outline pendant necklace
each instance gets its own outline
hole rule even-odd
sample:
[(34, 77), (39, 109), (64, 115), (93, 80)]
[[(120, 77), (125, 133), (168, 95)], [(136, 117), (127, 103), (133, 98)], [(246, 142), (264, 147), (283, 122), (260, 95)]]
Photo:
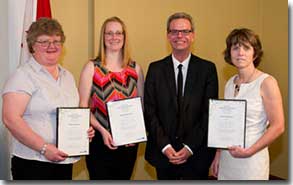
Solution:
[[(248, 79), (248, 80), (242, 82), (239, 80), (241, 82), (239, 82), (235, 84), (234, 95), (235, 96), (239, 93), (241, 84), (243, 83), (247, 83), (250, 82), (250, 81), (254, 75), (256, 71), (256, 68), (254, 68), (253, 72), (251, 74)], [(240, 79), (239, 76), (238, 74), (238, 79)]]

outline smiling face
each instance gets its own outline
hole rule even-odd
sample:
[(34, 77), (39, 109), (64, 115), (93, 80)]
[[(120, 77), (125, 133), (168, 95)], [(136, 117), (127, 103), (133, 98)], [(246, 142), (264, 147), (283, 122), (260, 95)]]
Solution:
[(113, 51), (111, 52), (116, 52), (121, 50), (123, 46), (124, 42), (124, 34), (122, 26), (119, 22), (111, 22), (107, 23), (107, 24), (105, 28), (104, 37), (106, 52)]
[(34, 51), (33, 55), (37, 62), (41, 64), (42, 65), (47, 65), (45, 66), (52, 65), (56, 65), (58, 62), (58, 60), (62, 52), (62, 47), (61, 36), (57, 36), (55, 35), (51, 36), (47, 35), (42, 35), (37, 37), (36, 41), (32, 46)]
[(185, 51), (189, 51), (190, 48), (193, 41), (194, 41), (194, 37), (195, 35), (193, 31), (190, 30), (192, 30), (190, 22), (186, 19), (180, 18), (179, 19), (175, 19), (171, 21), (169, 28), (169, 31), (167, 37), (172, 47), (174, 52)]

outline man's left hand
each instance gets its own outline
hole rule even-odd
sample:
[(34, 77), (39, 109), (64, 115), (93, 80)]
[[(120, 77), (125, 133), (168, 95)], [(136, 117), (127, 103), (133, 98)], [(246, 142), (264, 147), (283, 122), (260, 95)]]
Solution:
[(176, 153), (173, 158), (174, 159), (170, 159), (169, 162), (171, 162), (173, 164), (177, 165), (185, 163), (190, 156), (192, 155), (189, 150), (185, 147), (183, 147), (180, 151), (176, 152)]

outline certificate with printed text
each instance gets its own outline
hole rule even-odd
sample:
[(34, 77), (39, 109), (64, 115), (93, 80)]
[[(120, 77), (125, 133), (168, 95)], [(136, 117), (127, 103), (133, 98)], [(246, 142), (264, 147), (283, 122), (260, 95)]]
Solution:
[(62, 107), (58, 107), (57, 110), (57, 148), (70, 156), (74, 156), (87, 155), (89, 154), (89, 140), (87, 132), (89, 128), (90, 124), (90, 108), (82, 108)]
[(114, 101), (107, 103), (107, 108), (109, 119), (110, 127), (115, 147), (116, 146), (124, 145), (134, 143), (142, 142), (147, 140), (144, 120), (142, 106), (142, 102), (140, 97), (135, 97), (137, 98), (132, 98)]
[(226, 148), (232, 146), (236, 146), (245, 147), (246, 110), (246, 100), (222, 99), (218, 100), (214, 99), (209, 99), (209, 107), (208, 130), (208, 147), (221, 148)]

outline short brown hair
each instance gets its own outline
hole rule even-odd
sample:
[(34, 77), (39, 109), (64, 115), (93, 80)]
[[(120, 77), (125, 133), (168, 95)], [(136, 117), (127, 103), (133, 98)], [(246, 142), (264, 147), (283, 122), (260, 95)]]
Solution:
[(225, 61), (230, 64), (233, 65), (232, 61), (231, 60), (231, 48), (232, 46), (237, 44), (244, 45), (247, 43), (248, 43), (253, 47), (254, 51), (254, 58), (255, 58), (253, 62), (255, 67), (256, 67), (260, 64), (262, 56), (263, 56), (262, 44), (261, 43), (258, 35), (253, 32), (252, 30), (245, 28), (241, 28), (239, 29), (235, 29), (230, 32), (226, 39), (226, 48), (223, 53)]
[(42, 35), (47, 35), (51, 36), (56, 35), (61, 37), (61, 42), (64, 43), (65, 41), (65, 36), (62, 27), (59, 22), (55, 19), (47, 18), (41, 18), (31, 24), (28, 31), (27, 30), (27, 35), (26, 39), (27, 43), (30, 53), (34, 53), (33, 46), (37, 40), (38, 37)]

